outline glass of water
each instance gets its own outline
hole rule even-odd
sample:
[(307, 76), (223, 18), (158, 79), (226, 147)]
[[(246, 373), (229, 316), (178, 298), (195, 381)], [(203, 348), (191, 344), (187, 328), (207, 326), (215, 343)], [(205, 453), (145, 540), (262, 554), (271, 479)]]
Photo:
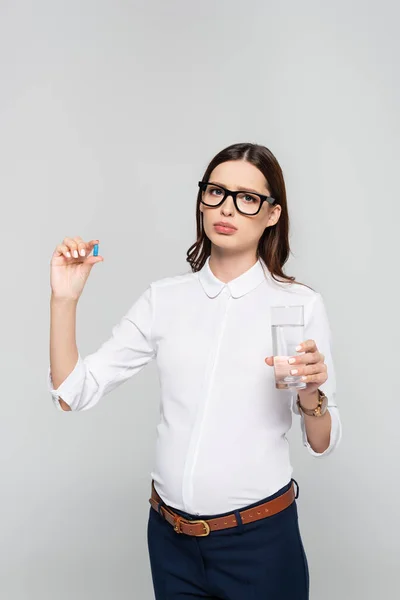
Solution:
[(306, 387), (306, 383), (301, 380), (301, 376), (290, 374), (290, 370), (297, 367), (288, 363), (288, 358), (305, 353), (296, 351), (296, 347), (304, 341), (304, 309), (303, 305), (290, 305), (286, 306), (271, 306), (271, 323), (273, 346), (274, 367), (275, 377), (275, 384), (277, 389), (302, 389)]

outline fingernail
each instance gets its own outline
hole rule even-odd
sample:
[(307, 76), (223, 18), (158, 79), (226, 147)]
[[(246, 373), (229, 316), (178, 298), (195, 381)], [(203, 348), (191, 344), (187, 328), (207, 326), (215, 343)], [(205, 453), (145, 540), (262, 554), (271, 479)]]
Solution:
[(293, 375), (297, 374), (298, 372), (298, 370), (296, 369), (292, 369), (291, 371), (290, 369), (290, 374)]
[(295, 347), (296, 351), (299, 351), (303, 348), (301, 347), (303, 346), (299, 345)]
[(78, 254), (77, 250), (74, 250), (73, 252), (73, 256), (76, 258), (78, 258)]
[(290, 358), (288, 361), (289, 364), (292, 364), (296, 362), (296, 359), (294, 358)]
[(83, 256), (85, 256), (86, 253), (84, 249), (81, 249), (80, 251), (80, 255)]
[(66, 252), (66, 256), (69, 258), (71, 258), (71, 256), (70, 252)]

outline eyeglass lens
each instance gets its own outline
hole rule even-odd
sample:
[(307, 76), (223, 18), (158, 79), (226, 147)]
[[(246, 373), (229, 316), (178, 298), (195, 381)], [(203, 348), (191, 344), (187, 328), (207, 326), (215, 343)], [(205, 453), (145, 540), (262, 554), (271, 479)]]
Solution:
[[(248, 214), (253, 214), (257, 212), (261, 203), (260, 197), (249, 192), (239, 192), (236, 197), (238, 209), (242, 212)], [(220, 203), (225, 194), (224, 189), (212, 184), (207, 184), (203, 189), (203, 202), (210, 206), (215, 206)]]

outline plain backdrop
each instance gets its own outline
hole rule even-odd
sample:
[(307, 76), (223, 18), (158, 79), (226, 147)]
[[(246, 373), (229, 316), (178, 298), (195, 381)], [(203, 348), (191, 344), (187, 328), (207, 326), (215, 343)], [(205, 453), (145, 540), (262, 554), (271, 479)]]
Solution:
[(55, 409), (46, 388), (49, 324), (49, 261), (54, 247), (66, 236), (98, 237), (105, 262), (94, 267), (78, 309), (78, 346), (83, 355), (95, 350), (109, 335), (112, 327), (152, 280), (189, 271), (185, 253), (195, 239), (195, 203), (198, 182), (212, 156), (231, 143), (249, 141), (267, 145), (277, 157), (285, 174), (291, 222), (292, 255), (285, 271), (323, 294), (331, 324), (343, 433), (342, 445), (327, 459), (314, 459), (301, 444), (298, 416), (290, 433), (294, 476), (300, 484), (299, 509), (301, 531), (311, 570), (311, 600), (366, 600), (395, 597), (400, 555), (399, 486), (399, 281), (397, 236), (399, 229), (399, 10), (397, 1), (242, 1), (0, 0), (0, 63), (1, 335), (0, 470), (0, 597), (5, 600), (149, 600), (153, 597), (146, 541), (151, 473), (159, 408), (159, 390), (154, 363), (86, 413), (61, 413)]

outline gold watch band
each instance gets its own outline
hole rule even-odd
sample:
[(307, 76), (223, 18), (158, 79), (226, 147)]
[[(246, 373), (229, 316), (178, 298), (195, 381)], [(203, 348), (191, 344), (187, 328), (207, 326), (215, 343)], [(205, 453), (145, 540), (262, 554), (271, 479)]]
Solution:
[(325, 413), (327, 409), (327, 397), (322, 391), (318, 389), (319, 397), (318, 404), (316, 408), (312, 409), (307, 409), (301, 406), (299, 395), (297, 397), (297, 405), (300, 411), (309, 416), (322, 417)]

